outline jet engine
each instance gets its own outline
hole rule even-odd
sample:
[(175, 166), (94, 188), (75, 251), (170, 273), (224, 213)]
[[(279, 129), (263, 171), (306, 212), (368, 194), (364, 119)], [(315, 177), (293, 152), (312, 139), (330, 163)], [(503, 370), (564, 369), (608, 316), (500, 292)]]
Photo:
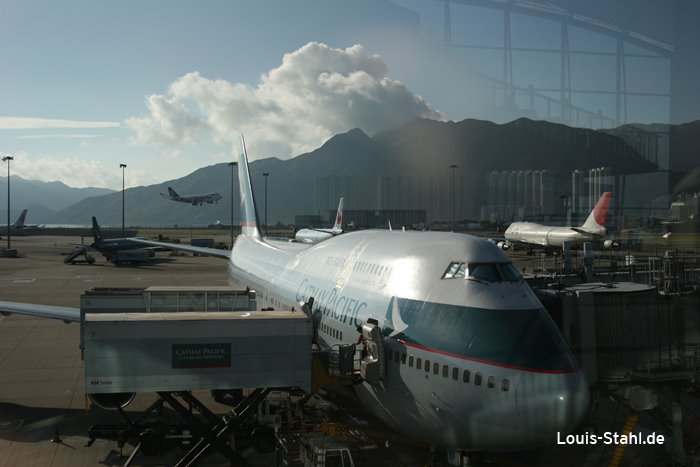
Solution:
[(617, 247), (619, 246), (619, 242), (615, 240), (609, 239), (607, 241), (606, 239), (603, 243), (604, 248), (608, 249), (609, 248)]
[(497, 244), (498, 247), (503, 250), (508, 250), (511, 248), (511, 244), (509, 242), (503, 241), (499, 241)]
[(109, 393), (89, 394), (88, 396), (93, 403), (99, 407), (106, 410), (117, 410), (126, 407), (135, 397), (136, 393), (122, 392), (124, 393)]

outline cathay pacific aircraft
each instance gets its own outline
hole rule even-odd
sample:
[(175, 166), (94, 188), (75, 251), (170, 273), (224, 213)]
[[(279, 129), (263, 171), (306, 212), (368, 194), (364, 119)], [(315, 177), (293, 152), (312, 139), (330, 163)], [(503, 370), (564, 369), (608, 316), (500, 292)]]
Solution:
[[(282, 310), (313, 302), (311, 312), (319, 345), (326, 347), (357, 343), (361, 332), (372, 356), (381, 347), (380, 360), (362, 362), (379, 371), (364, 373), (368, 376), (353, 387), (363, 405), (399, 433), (451, 450), (519, 450), (555, 443), (558, 435), (568, 433), (580, 422), (588, 410), (589, 390), (586, 378), (551, 318), (505, 254), (488, 240), (451, 232), (359, 231), (336, 236), (312, 246), (267, 242), (260, 233), (243, 138), (238, 161), (242, 211), (242, 232), (229, 253), (218, 251), (218, 256), (227, 256), (230, 281), (256, 289), (259, 305)], [(24, 308), (16, 304), (0, 303), (0, 310), (40, 315), (44, 307)], [(43, 314), (63, 319), (76, 311), (52, 307)], [(192, 251), (217, 255), (217, 251), (191, 247)], [(165, 246), (157, 241), (148, 244)]]

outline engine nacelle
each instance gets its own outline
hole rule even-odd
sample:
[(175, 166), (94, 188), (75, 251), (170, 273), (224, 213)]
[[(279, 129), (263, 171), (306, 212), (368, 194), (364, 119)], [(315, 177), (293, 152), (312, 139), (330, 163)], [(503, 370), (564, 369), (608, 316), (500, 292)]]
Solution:
[(617, 240), (607, 239), (609, 240), (605, 240), (603, 243), (604, 248), (610, 248), (617, 247), (619, 246), (619, 242), (615, 241)]
[(501, 249), (505, 251), (505, 250), (509, 250), (511, 248), (511, 244), (509, 242), (503, 241), (501, 241), (497, 243), (497, 246)]
[(99, 407), (106, 410), (115, 410), (126, 407), (135, 397), (136, 393), (130, 392), (132, 393), (108, 393), (88, 394), (88, 396), (93, 403)]

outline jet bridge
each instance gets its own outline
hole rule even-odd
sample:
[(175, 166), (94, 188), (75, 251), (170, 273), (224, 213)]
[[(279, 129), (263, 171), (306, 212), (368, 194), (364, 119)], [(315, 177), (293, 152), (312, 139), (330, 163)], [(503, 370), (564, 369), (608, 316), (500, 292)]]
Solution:
[[(296, 388), (309, 392), (311, 388), (311, 319), (301, 311), (255, 311), (255, 291), (223, 287), (153, 287), (146, 289), (89, 289), (81, 298), (81, 346), (83, 350), (86, 394), (99, 406), (120, 411), (123, 421), (117, 424), (92, 426), (89, 431), (90, 444), (99, 438), (117, 439), (122, 447), (127, 440), (136, 440), (137, 448), (125, 465), (129, 464), (138, 451), (155, 455), (171, 440), (188, 440), (191, 450), (178, 465), (195, 465), (208, 450), (215, 448), (234, 464), (241, 460), (227, 443), (228, 436), (246, 422), (247, 417), (264, 398), (271, 388)], [(123, 409), (136, 392), (155, 392), (160, 397), (147, 414), (167, 403), (185, 422), (151, 424), (144, 418), (132, 422)], [(236, 404), (234, 410), (222, 418), (209, 411), (191, 392), (197, 390), (235, 391), (243, 388), (253, 389), (249, 396)]]

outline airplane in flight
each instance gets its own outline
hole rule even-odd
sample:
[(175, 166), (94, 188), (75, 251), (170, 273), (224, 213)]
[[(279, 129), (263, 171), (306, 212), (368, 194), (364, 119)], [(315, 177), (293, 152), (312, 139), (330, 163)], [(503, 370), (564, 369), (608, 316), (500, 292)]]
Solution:
[[(63, 261), (67, 263), (72, 262), (78, 257), (82, 255), (87, 255), (87, 250), (93, 250), (100, 253), (110, 262), (118, 263), (120, 253), (129, 250), (143, 250), (148, 253), (147, 258), (153, 257), (155, 253), (160, 248), (156, 247), (149, 247), (131, 238), (105, 238), (102, 234), (98, 223), (94, 215), (92, 221), (93, 243), (89, 244), (69, 244), (75, 248)], [(134, 258), (127, 260), (134, 262)]]
[(204, 203), (217, 203), (222, 197), (220, 193), (216, 192), (206, 194), (196, 195), (179, 195), (175, 190), (168, 186), (168, 194), (161, 193), (161, 196), (174, 201), (186, 203), (189, 203), (196, 206), (197, 205), (201, 206)]
[(298, 242), (310, 244), (314, 244), (333, 237), (336, 235), (343, 233), (342, 223), (343, 221), (343, 208), (344, 198), (340, 197), (339, 203), (335, 219), (335, 223), (333, 227), (329, 229), (325, 228), (317, 228), (319, 229), (307, 228), (301, 229), (295, 233), (295, 240)]
[[(508, 249), (514, 244), (520, 243), (545, 247), (562, 248), (565, 241), (572, 246), (595, 240), (601, 240), (608, 234), (605, 225), (612, 192), (604, 192), (585, 222), (580, 227), (558, 227), (528, 222), (513, 222), (506, 230), (504, 234), (506, 240), (496, 241), (497, 245), (503, 249)], [(606, 239), (603, 244), (607, 248), (614, 246), (614, 240)]]
[[(366, 230), (337, 236), (313, 245), (290, 243), (269, 244), (261, 234), (243, 138), (238, 160), (242, 215), (241, 232), (230, 252), (200, 247), (189, 247), (151, 241), (140, 242), (228, 258), (229, 281), (256, 289), (259, 306), (282, 310), (303, 307), (312, 317), (317, 344), (327, 348), (359, 343), (360, 330), (370, 355), (362, 361), (368, 377), (352, 386), (362, 404), (398, 432), (451, 451), (521, 450), (555, 443), (557, 435), (571, 432), (588, 412), (589, 388), (586, 378), (557, 326), (503, 251), (485, 239), (457, 233)], [(2, 302), (0, 310), (77, 321), (80, 310)]]

